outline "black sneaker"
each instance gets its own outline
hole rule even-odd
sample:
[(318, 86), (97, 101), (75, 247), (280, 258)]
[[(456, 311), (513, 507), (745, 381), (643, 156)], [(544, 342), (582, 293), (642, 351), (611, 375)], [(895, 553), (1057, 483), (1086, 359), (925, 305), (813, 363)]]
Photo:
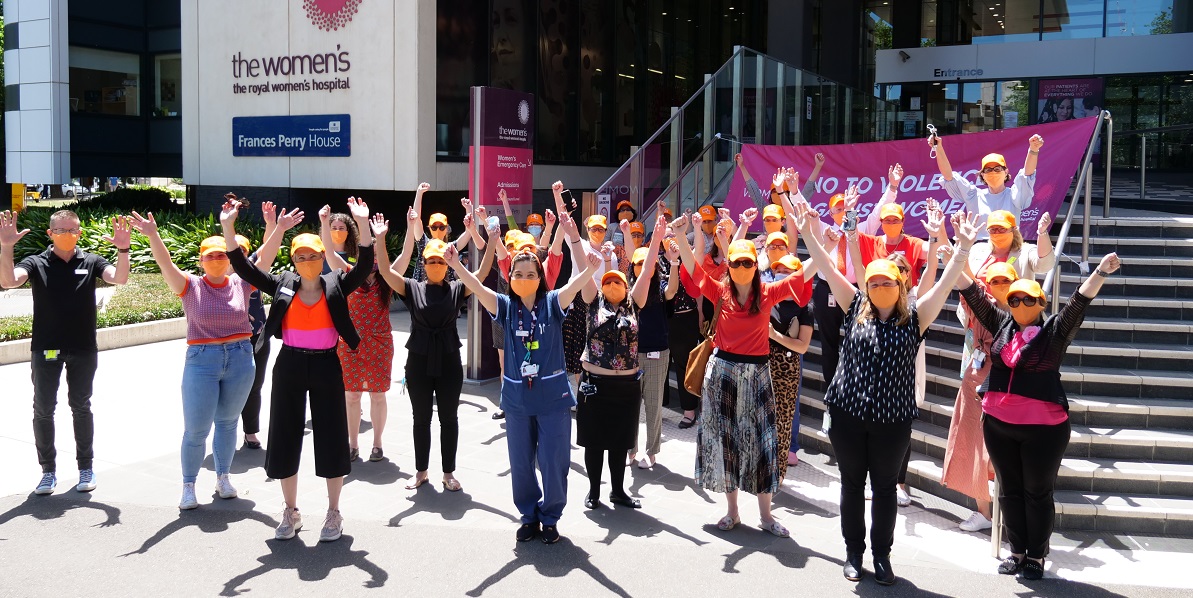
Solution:
[(558, 542), (560, 538), (560, 535), (556, 526), (552, 525), (548, 526), (543, 526), (541, 532), (540, 538), (544, 544), (552, 544)]
[(537, 521), (533, 523), (526, 523), (521, 525), (516, 532), (516, 538), (518, 542), (524, 542), (532, 540), (535, 536), (539, 534), (540, 529), (540, 525)]
[(494, 420), (501, 420), (505, 419), (505, 414), (504, 410), (498, 410), (492, 414), (491, 418)]
[(999, 574), (1008, 575), (1014, 575), (1018, 573), (1023, 569), (1025, 558), (1023, 557), (1017, 559), (1012, 555), (1003, 560), (999, 565), (997, 570)]
[(874, 556), (873, 559), (875, 581), (881, 585), (888, 586), (896, 583), (896, 577), (893, 571), (888, 554), (888, 556)]
[(1033, 581), (1042, 579), (1044, 576), (1044, 570), (1045, 564), (1025, 557), (1020, 576), (1025, 580)]

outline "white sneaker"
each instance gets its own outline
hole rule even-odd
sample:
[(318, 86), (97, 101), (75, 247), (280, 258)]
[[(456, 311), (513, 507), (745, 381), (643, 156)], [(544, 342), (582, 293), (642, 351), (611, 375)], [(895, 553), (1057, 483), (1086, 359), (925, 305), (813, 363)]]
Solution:
[(277, 540), (288, 540), (294, 537), (298, 530), (302, 529), (302, 519), (298, 509), (286, 507), (282, 513), (281, 522), (274, 533)]
[(90, 492), (96, 489), (95, 475), (92, 469), (86, 469), (84, 470), (80, 470), (79, 477), (79, 481), (76, 487), (76, 491), (81, 492)]
[(343, 520), (340, 511), (329, 509), (320, 534), (319, 542), (329, 542), (338, 540), (342, 536)]
[(902, 486), (897, 486), (896, 494), (897, 504), (900, 507), (905, 507), (911, 505), (911, 498), (908, 492), (901, 487)]
[(959, 524), (959, 528), (964, 531), (971, 532), (975, 532), (992, 528), (992, 522), (981, 514), (975, 511), (971, 515), (967, 520)]
[(228, 473), (217, 476), (216, 491), (221, 499), (227, 499), (236, 498), (238, 494), (237, 490), (231, 485)]
[(183, 491), (179, 506), (179, 510), (190, 510), (195, 509), (199, 506), (195, 492), (195, 484), (191, 482), (183, 484)]
[(48, 495), (53, 493), (56, 487), (56, 476), (54, 472), (44, 473), (34, 493), (38, 495)]

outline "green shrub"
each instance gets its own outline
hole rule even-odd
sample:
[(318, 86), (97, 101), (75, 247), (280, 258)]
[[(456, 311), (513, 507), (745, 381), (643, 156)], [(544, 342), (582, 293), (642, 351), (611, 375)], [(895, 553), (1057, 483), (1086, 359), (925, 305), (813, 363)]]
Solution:
[[(172, 293), (159, 274), (144, 273), (130, 275), (128, 283), (117, 288), (104, 311), (97, 315), (97, 328), (103, 328), (180, 317), (184, 316), (180, 297)], [(32, 316), (0, 317), (0, 342), (30, 338), (32, 331)]]

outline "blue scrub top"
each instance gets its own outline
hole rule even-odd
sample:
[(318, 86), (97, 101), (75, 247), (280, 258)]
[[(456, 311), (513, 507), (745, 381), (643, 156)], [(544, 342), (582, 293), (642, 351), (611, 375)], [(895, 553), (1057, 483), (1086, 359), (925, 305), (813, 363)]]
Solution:
[[(562, 333), (562, 325), (567, 311), (559, 302), (559, 291), (551, 291), (534, 306), (533, 313), (520, 301), (511, 301), (508, 295), (497, 294), (497, 311), (492, 317), (504, 330), (504, 360), (502, 366), (503, 381), (501, 393), (501, 407), (508, 413), (520, 416), (539, 416), (569, 409), (576, 404), (570, 390), (566, 372)], [(524, 338), (517, 335), (519, 328), (525, 331), (531, 330), (533, 321), (533, 339), (538, 342), (538, 348), (530, 351), (531, 361), (539, 366), (538, 374), (529, 385), (520, 373), (527, 352)]]

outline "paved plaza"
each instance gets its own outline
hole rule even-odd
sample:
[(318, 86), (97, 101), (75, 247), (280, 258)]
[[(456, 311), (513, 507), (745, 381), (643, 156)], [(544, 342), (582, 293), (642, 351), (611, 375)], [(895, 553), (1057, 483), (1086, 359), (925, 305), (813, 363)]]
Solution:
[[(678, 430), (675, 404), (665, 411), (664, 441), (658, 464), (652, 470), (629, 469), (626, 487), (645, 505), (641, 511), (609, 507), (587, 512), (581, 504), (588, 488), (580, 449), (573, 450), (568, 504), (559, 528), (565, 539), (553, 546), (513, 541), (518, 518), (511, 499), (503, 424), (490, 418), (497, 402), (498, 385), (466, 386), (460, 409), (459, 493), (449, 493), (433, 483), (411, 492), (403, 488), (414, 473), (410, 406), (397, 381), (390, 393), (383, 463), (356, 462), (343, 492), (344, 536), (338, 543), (318, 544), (318, 530), (326, 504), (324, 483), (314, 476), (309, 441), (300, 475), (300, 505), (306, 526), (294, 541), (272, 540), (282, 504), (279, 484), (263, 474), (264, 451), (238, 450), (232, 472), (241, 497), (229, 501), (213, 497), (214, 473), (209, 455), (198, 481), (201, 508), (179, 513), (181, 413), (179, 389), (186, 341), (178, 340), (102, 352), (95, 393), (97, 491), (77, 494), (70, 412), (63, 393), (57, 414), (59, 486), (53, 497), (30, 493), (40, 476), (30, 426), (32, 393), (28, 363), (0, 366), (0, 540), (0, 595), (197, 596), (415, 595), (442, 596), (740, 596), (782, 594), (914, 596), (1186, 596), (1193, 583), (1186, 576), (1193, 540), (1066, 531), (1055, 535), (1047, 580), (1031, 583), (995, 574), (988, 533), (964, 533), (955, 526), (969, 511), (913, 489), (913, 505), (900, 510), (892, 561), (900, 581), (890, 589), (878, 586), (870, 575), (859, 584), (847, 583), (839, 574), (844, 552), (837, 514), (839, 487), (834, 464), (826, 455), (802, 453), (775, 499), (777, 517), (793, 532), (790, 539), (778, 539), (758, 529), (756, 501), (743, 494), (741, 527), (726, 533), (712, 525), (724, 512), (724, 498), (692, 485), (696, 429)], [(408, 317), (394, 312), (396, 349), (394, 378), (401, 380)], [(431, 452), (431, 481), (437, 483), (438, 445)], [(372, 436), (367, 424), (360, 440), (366, 454)], [(263, 419), (268, 418), (268, 382)]]

